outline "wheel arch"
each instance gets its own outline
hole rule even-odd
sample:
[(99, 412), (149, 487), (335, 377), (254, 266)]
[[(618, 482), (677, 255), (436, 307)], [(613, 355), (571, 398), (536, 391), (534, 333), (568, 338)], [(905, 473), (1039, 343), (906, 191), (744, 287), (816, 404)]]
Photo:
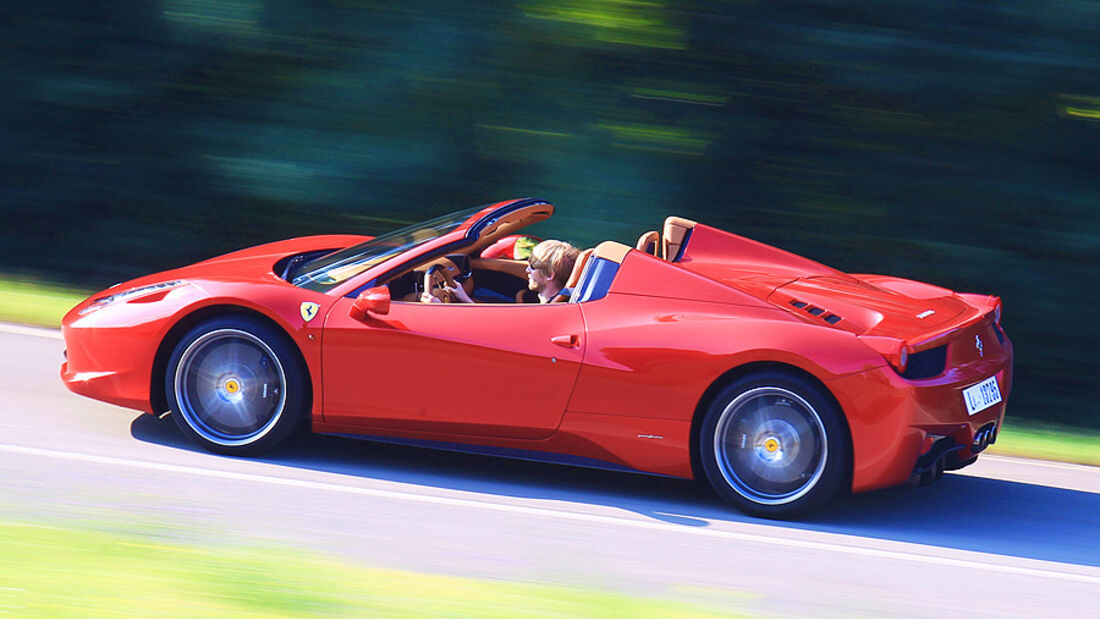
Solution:
[[(150, 402), (152, 411), (156, 414), (166, 412), (169, 408), (165, 391), (165, 379), (169, 359), (176, 346), (186, 333), (197, 324), (213, 318), (225, 316), (234, 316), (253, 319), (275, 330), (283, 336), (289, 344), (306, 376), (310, 376), (307, 364), (299, 346), (282, 325), (262, 312), (239, 305), (220, 304), (198, 308), (182, 317), (169, 329), (159, 345), (155, 354), (150, 379)], [(314, 398), (312, 380), (307, 380), (307, 400), (311, 403)]]
[[(696, 405), (692, 418), (690, 438), (690, 454), (693, 479), (705, 481), (706, 477), (703, 468), (699, 445), (700, 432), (705, 414), (714, 399), (723, 388), (746, 375), (763, 372), (777, 372), (795, 376), (808, 381), (820, 388), (821, 392), (835, 405), (840, 414), (840, 421), (845, 431), (849, 446), (852, 446), (852, 434), (844, 409), (827, 385), (816, 376), (806, 370), (791, 364), (773, 361), (756, 361), (733, 367), (722, 374), (709, 385)], [(845, 464), (846, 483), (850, 488), (854, 467), (852, 449), (848, 449), (848, 460)]]

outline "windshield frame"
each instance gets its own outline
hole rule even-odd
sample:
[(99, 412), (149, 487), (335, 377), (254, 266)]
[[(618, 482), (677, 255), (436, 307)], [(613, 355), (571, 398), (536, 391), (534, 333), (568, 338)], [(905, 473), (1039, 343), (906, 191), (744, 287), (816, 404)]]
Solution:
[(453, 212), (388, 232), (353, 246), (324, 255), (301, 266), (289, 280), (294, 286), (323, 293), (330, 291), (378, 265), (438, 239), (459, 229), (473, 217), (486, 209), (489, 204)]
[[(383, 234), (353, 246), (320, 257), (303, 265), (289, 280), (295, 286), (327, 294), (354, 296), (404, 268), (407, 264), (462, 249), (478, 242), (485, 233), (495, 230), (494, 224), (513, 212), (532, 206), (546, 205), (553, 209), (548, 201), (529, 197), (503, 201), (460, 210)], [(333, 270), (348, 268), (350, 273), (330, 283), (318, 281), (323, 269)], [(398, 247), (392, 246), (393, 240), (404, 236), (410, 238)], [(430, 235), (420, 239), (413, 238), (417, 231), (427, 231)], [(367, 261), (365, 266), (356, 260)], [(381, 252), (376, 251), (381, 247), (387, 247)]]

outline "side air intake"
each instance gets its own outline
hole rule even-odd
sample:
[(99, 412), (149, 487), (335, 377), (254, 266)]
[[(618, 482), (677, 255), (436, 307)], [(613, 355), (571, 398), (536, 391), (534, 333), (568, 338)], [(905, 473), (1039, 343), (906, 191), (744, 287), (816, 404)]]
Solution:
[(811, 315), (817, 317), (822, 317), (828, 324), (835, 325), (843, 319), (839, 316), (829, 312), (823, 308), (817, 307), (796, 299), (791, 299), (789, 302), (790, 305), (798, 309), (802, 309)]

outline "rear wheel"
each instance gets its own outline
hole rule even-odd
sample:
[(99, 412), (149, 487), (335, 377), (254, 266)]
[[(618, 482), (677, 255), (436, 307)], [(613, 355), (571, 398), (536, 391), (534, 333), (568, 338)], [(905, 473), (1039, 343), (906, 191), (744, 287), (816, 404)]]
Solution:
[(745, 512), (762, 517), (785, 518), (797, 515), (819, 506), (842, 491), (848, 479), (850, 451), (848, 436), (837, 406), (816, 384), (793, 374), (770, 372), (747, 375), (724, 388), (707, 409), (700, 434), (699, 451), (705, 472), (711, 484), (724, 499)]
[(271, 448), (284, 441), (303, 424), (308, 404), (305, 371), (285, 334), (256, 320), (238, 317), (220, 317), (201, 323), (190, 330), (177, 344), (169, 361), (165, 381), (165, 390), (173, 416), (181, 431), (207, 449), (218, 453), (244, 455), (257, 453)]

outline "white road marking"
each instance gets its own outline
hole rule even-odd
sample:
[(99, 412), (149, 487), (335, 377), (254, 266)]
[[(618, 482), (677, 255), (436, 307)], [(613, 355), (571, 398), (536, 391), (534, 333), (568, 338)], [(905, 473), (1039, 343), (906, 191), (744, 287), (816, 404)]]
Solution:
[(6, 323), (0, 323), (0, 332), (20, 335), (24, 335), (62, 340), (63, 338), (60, 330), (40, 327), (30, 327)]
[(1020, 464), (1039, 467), (1066, 470), (1074, 470), (1084, 472), (1100, 472), (1100, 467), (1093, 466), (1085, 464), (1077, 464), (1038, 460), (1019, 457), (1002, 456), (991, 454), (983, 454), (978, 461), (984, 460), (1008, 463)]
[[(671, 524), (565, 511), (540, 507), (484, 502), (466, 499), (342, 485), (338, 484), (152, 462), (13, 445), (0, 444), (0, 451), (4, 452), (167, 472), (315, 490), (509, 513), (514, 513), (681, 534), (865, 556), (953, 567), (1100, 585), (1100, 575), (1094, 575), (995, 563), (1002, 557), (987, 553), (960, 551), (970, 555), (984, 557), (985, 561), (947, 558), (894, 550), (879, 549), (755, 534), (677, 526)], [(1061, 565), (1056, 563), (1032, 559), (1020, 559), (1033, 564)]]

